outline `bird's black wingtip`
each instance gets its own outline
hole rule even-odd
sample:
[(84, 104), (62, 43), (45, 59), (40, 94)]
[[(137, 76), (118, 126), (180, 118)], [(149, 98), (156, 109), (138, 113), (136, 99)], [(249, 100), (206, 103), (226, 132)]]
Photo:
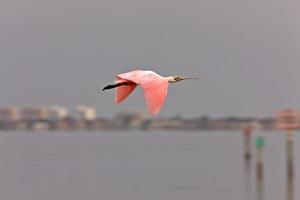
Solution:
[(102, 90), (103, 91), (115, 88), (115, 85), (109, 85), (105, 86)]
[(103, 88), (102, 91), (102, 92), (108, 89), (107, 86)]
[(123, 82), (121, 83), (114, 84), (112, 85), (108, 85), (103, 88), (102, 91), (116, 88), (122, 86), (129, 85), (129, 83), (127, 82)]

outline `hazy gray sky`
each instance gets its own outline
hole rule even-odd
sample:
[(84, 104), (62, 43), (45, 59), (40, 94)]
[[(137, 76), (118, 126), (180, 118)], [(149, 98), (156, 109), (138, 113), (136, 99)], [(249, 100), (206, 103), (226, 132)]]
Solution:
[(300, 108), (300, 13), (300, 2), (276, 0), (229, 0), (223, 1), (217, 0), (83, 0), (3, 0), (0, 3), (0, 89), (1, 93), (0, 106), (13, 105), (38, 105), (59, 104), (72, 108), (78, 104), (92, 105), (99, 109), (99, 114), (108, 115), (127, 108), (134, 109), (145, 109), (142, 93), (140, 89), (120, 106), (114, 106), (113, 101), (114, 96), (112, 92), (99, 93), (103, 86), (114, 80), (115, 74), (138, 68), (155, 70), (163, 75), (172, 75), (201, 76), (201, 81), (185, 82), (171, 86), (167, 101), (162, 111), (162, 115), (183, 114), (187, 116), (194, 116), (209, 114), (213, 116), (228, 115), (255, 115), (262, 116), (275, 114), (278, 109), (289, 107)]

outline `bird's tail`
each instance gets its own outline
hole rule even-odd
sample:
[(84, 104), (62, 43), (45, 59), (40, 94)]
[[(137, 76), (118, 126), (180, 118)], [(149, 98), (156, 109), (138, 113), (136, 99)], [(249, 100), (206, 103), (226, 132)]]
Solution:
[(131, 84), (127, 82), (123, 82), (121, 83), (114, 84), (112, 85), (108, 85), (103, 88), (102, 91), (117, 88), (115, 87), (125, 86), (123, 85), (127, 85)]

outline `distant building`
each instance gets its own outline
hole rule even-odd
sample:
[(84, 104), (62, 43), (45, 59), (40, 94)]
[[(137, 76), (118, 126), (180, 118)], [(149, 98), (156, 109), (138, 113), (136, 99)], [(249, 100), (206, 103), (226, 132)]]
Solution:
[(34, 122), (31, 126), (31, 130), (49, 130), (50, 128), (50, 127), (49, 123), (43, 122)]
[(55, 120), (53, 121), (64, 119), (68, 117), (69, 117), (69, 112), (67, 108), (60, 106), (56, 106), (57, 105), (53, 106), (50, 106), (48, 109), (49, 119), (51, 120)]
[(80, 115), (80, 119), (83, 120), (88, 121), (92, 121), (96, 119), (97, 117), (96, 111), (95, 108), (86, 106), (81, 106), (83, 105), (77, 107), (77, 111), (78, 111)]
[(4, 108), (0, 108), (0, 121), (3, 122), (11, 122), (18, 121), (19, 119), (19, 111), (17, 107), (6, 107)]
[(135, 111), (122, 111), (124, 112), (120, 112), (115, 116), (114, 120), (114, 124), (116, 128), (127, 129), (133, 128), (135, 129), (140, 128), (142, 127), (144, 122), (145, 122), (145, 115), (143, 112)]
[(20, 119), (24, 121), (32, 121), (47, 120), (49, 116), (49, 112), (48, 108), (44, 107), (25, 107), (20, 109)]

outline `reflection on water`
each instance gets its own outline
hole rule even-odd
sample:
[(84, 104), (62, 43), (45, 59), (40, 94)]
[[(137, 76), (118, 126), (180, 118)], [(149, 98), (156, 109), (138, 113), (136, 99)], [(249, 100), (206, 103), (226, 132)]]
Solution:
[[(264, 149), (263, 156), (264, 168), (263, 185), (255, 184), (256, 176), (255, 156), (245, 161), (243, 157), (244, 152), (243, 135), (238, 132), (174, 132), (170, 133), (166, 132), (88, 133), (81, 132), (69, 133), (26, 133), (0, 132), (0, 187), (1, 199), (44, 200), (60, 199), (65, 200), (99, 199), (112, 200), (120, 199), (125, 200), (192, 200), (196, 199), (215, 200), (256, 200), (259, 192), (265, 200), (281, 200), (286, 199), (286, 156), (285, 135), (281, 133), (263, 133), (268, 145)], [(295, 152), (300, 152), (300, 146), (295, 145)], [(294, 190), (294, 199), (299, 199), (299, 195)], [(294, 182), (298, 179), (297, 173), (293, 173)], [(295, 134), (295, 143), (299, 140), (300, 136)], [(300, 164), (296, 158), (294, 165)]]
[(290, 131), (286, 133), (286, 148), (287, 148), (286, 152), (287, 162), (287, 200), (293, 200), (294, 190), (294, 166), (293, 143), (294, 141), (293, 132)]
[(251, 158), (244, 158), (244, 166), (245, 182), (245, 192), (246, 200), (252, 200), (252, 184), (251, 179), (252, 175), (251, 170), (252, 172), (251, 167), (251, 160), (252, 162)]
[(257, 136), (256, 139), (255, 147), (256, 153), (256, 199), (259, 200), (264, 200), (264, 160), (263, 156), (265, 147), (265, 139), (261, 136)]

